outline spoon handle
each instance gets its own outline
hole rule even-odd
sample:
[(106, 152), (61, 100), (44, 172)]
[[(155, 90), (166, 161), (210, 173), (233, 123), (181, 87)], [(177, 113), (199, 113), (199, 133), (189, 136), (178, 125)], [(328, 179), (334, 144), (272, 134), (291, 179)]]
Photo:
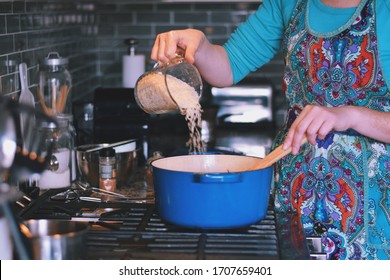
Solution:
[[(285, 150), (283, 148), (283, 144), (276, 148), (265, 157), (253, 166), (252, 170), (254, 170), (266, 168), (271, 166), (276, 162), (285, 156), (291, 153), (292, 149), (291, 147)], [(301, 145), (305, 144), (307, 141), (306, 135), (302, 140)]]
[(28, 90), (27, 77), (27, 67), (26, 63), (23, 63), (19, 64), (19, 70), (20, 80), (21, 88), (22, 92)]

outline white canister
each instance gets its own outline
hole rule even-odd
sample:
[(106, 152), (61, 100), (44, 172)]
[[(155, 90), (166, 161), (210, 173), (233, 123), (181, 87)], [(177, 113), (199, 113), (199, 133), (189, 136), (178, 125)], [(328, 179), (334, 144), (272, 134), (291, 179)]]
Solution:
[(50, 125), (43, 125), (40, 129), (41, 136), (45, 141), (46, 145), (53, 145), (52, 153), (48, 167), (40, 175), (39, 181), (38, 185), (40, 189), (49, 189), (69, 187), (72, 181), (72, 164), (73, 140), (70, 127), (69, 119), (56, 117), (58, 127), (54, 127)]
[(145, 56), (141, 54), (135, 54), (135, 47), (138, 43), (138, 41), (134, 39), (126, 39), (125, 42), (129, 47), (129, 54), (123, 56), (122, 69), (122, 84), (124, 88), (134, 88), (137, 80), (145, 71)]

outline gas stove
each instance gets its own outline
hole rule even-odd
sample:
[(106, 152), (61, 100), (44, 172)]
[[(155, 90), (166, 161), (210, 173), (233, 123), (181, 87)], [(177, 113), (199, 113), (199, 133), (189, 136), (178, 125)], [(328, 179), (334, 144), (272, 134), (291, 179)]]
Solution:
[(54, 201), (50, 198), (62, 190), (48, 190), (37, 198), (33, 199), (25, 196), (18, 200), (16, 205), (22, 219), (53, 219), (85, 221), (91, 225), (87, 237), (87, 258), (91, 260), (157, 259), (199, 259), (203, 260), (234, 259), (264, 259), (268, 260), (285, 259), (310, 259), (310, 247), (296, 218), (275, 213), (270, 204), (266, 217), (257, 223), (244, 228), (220, 230), (207, 230), (184, 228), (170, 224), (161, 219), (152, 200), (147, 199), (128, 202), (103, 202), (77, 201), (64, 202)]

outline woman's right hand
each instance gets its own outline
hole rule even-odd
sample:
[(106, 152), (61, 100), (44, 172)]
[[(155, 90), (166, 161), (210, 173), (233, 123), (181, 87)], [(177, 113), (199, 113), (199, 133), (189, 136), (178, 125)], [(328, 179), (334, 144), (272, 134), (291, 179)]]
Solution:
[(188, 63), (193, 64), (195, 63), (195, 56), (198, 50), (204, 42), (209, 43), (204, 33), (198, 30), (192, 29), (187, 29), (185, 30), (174, 30), (167, 32), (159, 34), (156, 39), (153, 46), (151, 53), (151, 60), (157, 61), (165, 63), (175, 56), (176, 53), (182, 53)]
[(151, 59), (157, 62), (166, 63), (178, 53), (183, 54), (187, 62), (195, 65), (204, 79), (211, 85), (221, 87), (230, 86), (233, 82), (233, 77), (228, 57), (225, 49), (221, 46), (210, 43), (203, 32), (193, 29), (187, 29), (183, 30), (175, 30), (159, 34), (154, 43), (151, 53)]

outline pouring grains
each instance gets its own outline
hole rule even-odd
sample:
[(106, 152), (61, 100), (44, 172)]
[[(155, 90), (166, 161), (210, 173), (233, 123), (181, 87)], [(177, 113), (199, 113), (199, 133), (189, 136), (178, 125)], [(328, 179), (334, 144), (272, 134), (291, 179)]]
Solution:
[[(137, 96), (139, 101), (142, 105), (144, 110), (149, 113), (157, 113), (167, 111), (175, 111), (178, 107), (181, 114), (185, 116), (190, 136), (188, 142), (186, 143), (189, 148), (190, 152), (199, 153), (205, 152), (205, 146), (201, 138), (200, 128), (201, 126), (201, 117), (202, 109), (199, 103), (199, 96), (195, 89), (188, 84), (170, 75), (166, 75), (166, 82), (164, 75), (157, 73), (150, 73), (138, 82), (137, 88), (138, 92)], [(167, 84), (169, 88), (169, 92), (168, 93)]]

